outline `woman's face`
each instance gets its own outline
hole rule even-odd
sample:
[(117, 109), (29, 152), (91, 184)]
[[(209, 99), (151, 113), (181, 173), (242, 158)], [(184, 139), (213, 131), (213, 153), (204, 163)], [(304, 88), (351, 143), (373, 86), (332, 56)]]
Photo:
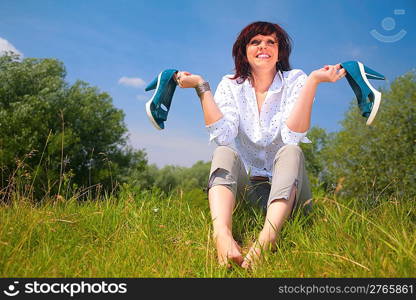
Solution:
[(276, 70), (276, 64), (278, 60), (278, 42), (275, 34), (270, 35), (257, 35), (252, 38), (249, 42), (246, 47), (246, 53), (248, 61), (252, 70), (259, 71), (267, 71), (272, 69)]

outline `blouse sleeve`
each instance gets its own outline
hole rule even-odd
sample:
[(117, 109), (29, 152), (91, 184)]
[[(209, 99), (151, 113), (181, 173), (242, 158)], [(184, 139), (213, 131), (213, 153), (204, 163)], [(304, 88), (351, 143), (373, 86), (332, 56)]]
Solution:
[(210, 142), (215, 141), (219, 145), (228, 145), (233, 142), (238, 133), (239, 121), (238, 107), (237, 106), (236, 101), (231, 90), (229, 79), (223, 78), (223, 79), (218, 86), (214, 96), (214, 100), (223, 115), (223, 117), (217, 121), (211, 124), (206, 126), (209, 133), (210, 138)]
[(282, 118), (281, 131), (282, 141), (286, 144), (293, 144), (297, 145), (299, 142), (308, 143), (312, 142), (306, 137), (307, 131), (303, 132), (297, 132), (293, 131), (286, 126), (286, 121), (289, 117), (293, 109), (294, 105), (298, 99), (301, 90), (305, 84), (307, 76), (302, 70), (295, 70), (297, 71), (294, 75), (287, 78), (287, 88), (286, 99), (283, 100), (283, 114)]

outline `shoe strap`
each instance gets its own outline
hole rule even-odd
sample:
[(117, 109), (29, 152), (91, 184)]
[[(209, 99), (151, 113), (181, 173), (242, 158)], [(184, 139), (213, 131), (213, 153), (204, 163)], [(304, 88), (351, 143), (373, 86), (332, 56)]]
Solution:
[(166, 121), (167, 120), (168, 112), (164, 110), (163, 110), (159, 105), (156, 110), (156, 112), (157, 118), (163, 121)]

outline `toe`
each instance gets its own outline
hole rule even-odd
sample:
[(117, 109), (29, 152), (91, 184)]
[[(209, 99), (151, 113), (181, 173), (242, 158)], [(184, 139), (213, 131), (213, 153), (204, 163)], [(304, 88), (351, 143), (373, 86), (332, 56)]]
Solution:
[(239, 265), (241, 265), (242, 264), (244, 260), (241, 254), (237, 255), (236, 255), (230, 258), (232, 261)]
[(250, 265), (249, 265), (248, 261), (244, 260), (241, 266), (243, 267), (241, 268), (248, 269), (249, 269)]

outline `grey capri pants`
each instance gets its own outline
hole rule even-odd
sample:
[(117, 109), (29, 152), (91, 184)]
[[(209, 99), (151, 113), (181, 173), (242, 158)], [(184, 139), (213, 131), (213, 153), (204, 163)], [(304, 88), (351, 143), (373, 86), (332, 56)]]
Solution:
[(300, 147), (296, 145), (284, 145), (276, 154), (273, 164), (271, 183), (267, 177), (249, 176), (246, 171), (244, 165), (236, 151), (227, 146), (218, 146), (214, 151), (211, 166), (208, 184), (208, 189), (217, 185), (222, 185), (230, 189), (237, 201), (244, 200), (252, 204), (260, 206), (265, 213), (273, 200), (280, 199), (288, 199), (294, 187), (297, 188), (296, 196), (291, 215), (297, 209), (301, 207), (307, 212), (310, 211), (312, 204), (311, 200), (312, 196), (310, 188), (310, 184), (304, 166), (304, 156)]

